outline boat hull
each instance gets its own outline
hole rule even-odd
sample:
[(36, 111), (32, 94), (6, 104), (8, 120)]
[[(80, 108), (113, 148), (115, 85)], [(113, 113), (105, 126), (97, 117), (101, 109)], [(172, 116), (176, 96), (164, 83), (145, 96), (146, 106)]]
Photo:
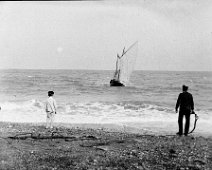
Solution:
[(123, 86), (125, 85), (120, 82), (120, 81), (113, 79), (110, 81), (110, 86)]

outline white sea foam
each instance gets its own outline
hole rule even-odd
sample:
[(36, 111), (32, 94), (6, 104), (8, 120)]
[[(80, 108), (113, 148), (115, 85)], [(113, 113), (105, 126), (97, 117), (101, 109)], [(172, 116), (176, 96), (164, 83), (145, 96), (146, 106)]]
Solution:
[[(160, 107), (152, 105), (147, 105), (140, 107), (136, 106), (131, 109), (129, 109), (133, 107), (125, 107), (125, 105), (115, 104), (107, 104), (99, 102), (92, 103), (77, 103), (67, 104), (63, 106), (59, 106), (58, 113), (55, 118), (55, 122), (67, 123), (71, 124), (76, 123), (80, 124), (84, 123), (101, 124), (110, 124), (125, 125), (130, 126), (135, 128), (154, 127), (157, 129), (159, 127), (164, 130), (168, 127), (174, 127), (175, 131), (177, 130), (177, 118), (178, 114), (174, 114), (174, 109), (172, 113), (168, 112), (166, 108), (162, 109)], [(40, 101), (36, 100), (30, 100), (30, 101), (19, 103), (5, 102), (7, 103), (1, 103), (2, 108), (0, 112), (0, 121), (15, 122), (32, 122), (34, 123), (45, 122), (46, 118), (46, 114), (44, 108), (44, 103)], [(207, 114), (199, 111), (200, 115), (200, 119), (197, 124), (202, 126), (198, 130), (204, 132), (208, 131), (208, 128), (212, 128), (211, 125), (212, 118)], [(191, 115), (191, 123), (195, 120)]]

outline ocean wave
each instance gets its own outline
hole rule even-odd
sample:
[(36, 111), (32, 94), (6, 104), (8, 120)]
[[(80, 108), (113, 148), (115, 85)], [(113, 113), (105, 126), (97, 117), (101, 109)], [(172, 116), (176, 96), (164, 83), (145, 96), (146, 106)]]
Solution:
[[(127, 102), (121, 102), (117, 103), (113, 102), (84, 102), (62, 103), (58, 103), (58, 112), (62, 114), (68, 115), (77, 114), (83, 114), (88, 115), (88, 114), (99, 117), (100, 116), (114, 115), (122, 117), (126, 116), (127, 117), (133, 116), (133, 117), (137, 116), (138, 117), (153, 117), (151, 118), (162, 117), (168, 115), (174, 114), (175, 113), (173, 108), (165, 107), (162, 106), (145, 103), (139, 101), (129, 102), (125, 101)], [(28, 101), (22, 102), (8, 102), (0, 103), (1, 109), (1, 111), (8, 112), (16, 112), (25, 113), (36, 112), (43, 113), (45, 110), (45, 101), (41, 101), (36, 99), (33, 99)], [(197, 109), (197, 112), (202, 114), (206, 114), (212, 111), (208, 110), (203, 110)]]
[[(141, 102), (137, 101), (138, 102), (122, 102), (118, 103), (112, 102), (84, 102), (62, 103), (64, 104), (58, 103), (58, 107), (57, 111), (56, 122), (69, 123), (110, 123), (121, 124), (124, 122), (156, 122), (154, 121), (163, 122), (176, 122), (178, 114), (176, 114), (173, 108), (164, 107), (156, 105)], [(41, 101), (36, 99), (33, 99), (28, 101), (22, 102), (8, 102), (0, 103), (1, 108), (0, 113), (1, 114), (0, 121), (25, 122), (45, 122), (46, 118), (45, 107), (45, 101)], [(197, 110), (196, 112), (200, 118), (203, 123), (210, 124), (212, 119), (212, 115), (208, 111), (204, 110)], [(190, 117), (193, 119), (193, 116)]]
[(38, 111), (44, 108), (44, 103), (38, 100), (34, 99), (31, 100), (23, 102), (6, 102), (0, 103), (1, 109), (4, 111), (21, 111), (25, 112), (32, 111)]

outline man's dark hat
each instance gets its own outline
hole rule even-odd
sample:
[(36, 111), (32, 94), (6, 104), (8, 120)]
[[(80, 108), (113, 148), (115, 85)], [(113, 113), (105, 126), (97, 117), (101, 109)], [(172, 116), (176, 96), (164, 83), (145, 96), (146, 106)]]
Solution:
[(188, 90), (188, 86), (184, 85), (182, 86), (183, 90), (183, 91), (187, 91)]
[(54, 93), (54, 91), (48, 91), (48, 95), (53, 95)]

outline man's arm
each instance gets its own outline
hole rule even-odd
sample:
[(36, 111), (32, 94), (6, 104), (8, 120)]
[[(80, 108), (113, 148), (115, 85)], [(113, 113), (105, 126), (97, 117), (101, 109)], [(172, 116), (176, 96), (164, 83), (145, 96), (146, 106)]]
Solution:
[(57, 106), (55, 98), (53, 101), (53, 105), (55, 110), (55, 115), (57, 111)]
[(48, 111), (48, 99), (45, 103), (45, 109), (47, 113)]
[(193, 96), (191, 94), (191, 109), (193, 112), (194, 108)]
[(175, 106), (176, 113), (177, 113), (180, 103), (180, 97), (181, 99), (180, 95), (181, 97), (180, 93), (177, 100), (176, 107)]

